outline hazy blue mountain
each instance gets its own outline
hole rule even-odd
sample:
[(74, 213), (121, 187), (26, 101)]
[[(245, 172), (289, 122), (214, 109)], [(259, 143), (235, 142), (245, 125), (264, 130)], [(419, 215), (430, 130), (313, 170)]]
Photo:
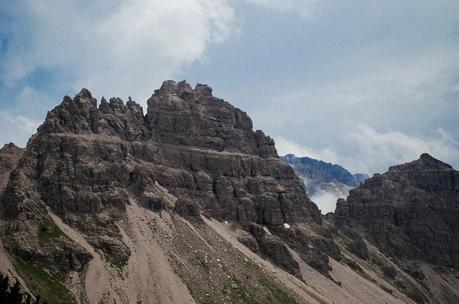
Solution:
[(334, 211), (337, 198), (346, 198), (348, 194), (349, 190), (358, 186), (368, 177), (366, 174), (353, 174), (346, 169), (339, 165), (326, 162), (307, 157), (297, 157), (292, 154), (287, 154), (280, 159), (290, 165), (298, 176), (304, 181), (306, 192), (311, 199), (319, 205), (323, 212)]

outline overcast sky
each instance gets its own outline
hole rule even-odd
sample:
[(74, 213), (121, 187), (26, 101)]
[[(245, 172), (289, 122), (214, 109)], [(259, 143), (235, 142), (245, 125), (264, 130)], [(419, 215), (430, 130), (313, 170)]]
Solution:
[(249, 113), (255, 126), (276, 139), (277, 148), (281, 154), (291, 152), (301, 156), (309, 156), (340, 164), (354, 172), (383, 172), (391, 165), (416, 159), (425, 151), (459, 169), (459, 0), (387, 0), (383, 1), (361, 0), (167, 0), (60, 0), (24, 1), (0, 1), (0, 143), (12, 141), (22, 146), (43, 120), (47, 111), (60, 103), (64, 95), (74, 95), (82, 87), (89, 87), (95, 97), (131, 96), (144, 106), (149, 95), (166, 79), (206, 83), (214, 88), (214, 93)]

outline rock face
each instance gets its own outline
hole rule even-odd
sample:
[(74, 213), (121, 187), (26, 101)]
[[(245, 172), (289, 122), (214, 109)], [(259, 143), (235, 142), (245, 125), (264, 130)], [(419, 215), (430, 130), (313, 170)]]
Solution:
[(5, 146), (0, 149), (0, 193), (4, 189), (9, 179), (9, 175), (12, 169), (15, 167), (18, 160), (23, 154), (24, 150), (11, 143), (3, 145)]
[[(459, 299), (459, 275), (455, 272), (438, 275), (427, 263), (421, 272), (417, 265), (406, 263), (399, 267), (373, 247), (367, 246), (369, 240), (386, 252), (394, 254), (400, 244), (407, 258), (416, 257), (423, 250), (446, 265), (457, 265), (457, 172), (450, 167), (425, 155), (417, 162), (392, 168), (387, 174), (374, 177), (352, 192), (347, 202), (339, 201), (335, 227), (331, 214), (323, 221), (319, 209), (306, 195), (303, 182), (296, 176), (292, 168), (279, 159), (272, 140), (261, 131), (253, 131), (251, 121), (247, 114), (215, 96), (207, 85), (197, 85), (194, 89), (184, 82), (167, 81), (149, 98), (146, 112), (130, 98), (125, 104), (120, 98), (103, 99), (99, 104), (85, 88), (73, 98), (66, 96), (60, 105), (48, 113), (45, 121), (23, 151), (9, 144), (0, 151), (0, 174), (5, 188), (0, 191), (0, 272), (17, 274), (32, 292), (40, 294), (50, 303), (320, 303), (330, 302), (348, 304), (413, 302), (454, 303)], [(340, 169), (319, 166), (327, 179), (337, 170), (340, 181), (353, 179)], [(386, 233), (398, 243), (387, 240)]]
[(427, 154), (423, 154), (418, 160), (405, 164), (391, 167), (388, 172), (381, 175), (377, 174), (365, 181), (363, 185), (351, 191), (347, 200), (339, 200), (335, 211), (336, 222), (341, 225), (345, 224), (361, 228), (382, 250), (394, 258), (409, 259), (418, 259), (433, 263), (457, 268), (459, 263), (459, 173), (449, 165), (438, 160)]
[[(268, 226), (279, 226), (285, 223), (308, 223), (321, 225), (320, 211), (305, 195), (303, 186), (290, 167), (279, 161), (272, 139), (264, 135), (262, 131), (253, 131), (251, 121), (247, 114), (212, 95), (212, 91), (208, 86), (198, 84), (194, 90), (185, 82), (167, 81), (149, 98), (146, 116), (138, 104), (131, 100), (124, 104), (120, 98), (102, 99), (99, 106), (88, 90), (84, 89), (73, 98), (66, 96), (60, 105), (48, 113), (45, 121), (30, 141), (23, 157), (14, 171), (2, 201), (3, 216), (10, 220), (5, 245), (17, 256), (35, 263), (59, 273), (82, 269), (89, 261), (89, 254), (66, 238), (52, 244), (27, 238), (28, 231), (40, 229), (48, 220), (47, 209), (62, 218), (64, 222), (85, 235), (90, 245), (104, 253), (108, 259), (118, 265), (126, 265), (131, 253), (123, 238), (117, 223), (124, 220), (127, 206), (133, 201), (152, 211), (175, 210), (184, 216), (197, 215), (201, 212), (215, 218), (235, 221), (246, 227), (251, 223)], [(62, 261), (62, 253), (69, 257)]]
[[(161, 207), (161, 198), (153, 198), (155, 181), (180, 197), (182, 204), (192, 200), (203, 210), (215, 217), (273, 225), (280, 225), (286, 222), (320, 221), (320, 214), (315, 206), (301, 192), (302, 186), (292, 170), (278, 160), (273, 140), (265, 136), (262, 131), (252, 131), (252, 122), (246, 114), (223, 100), (213, 97), (209, 87), (198, 84), (194, 90), (185, 82), (177, 83), (168, 80), (148, 101), (148, 109), (145, 117), (139, 105), (130, 100), (125, 106), (120, 99), (112, 98), (109, 103), (103, 100), (98, 108), (89, 91), (83, 90), (73, 99), (66, 97), (61, 105), (49, 113), (31, 148), (37, 148), (39, 155), (47, 154), (48, 158), (59, 159), (72, 170), (59, 172), (60, 176), (54, 175), (49, 185), (55, 189), (57, 183), (65, 188), (65, 193), (52, 194), (53, 198), (64, 195), (75, 196), (75, 179), (89, 172), (91, 179), (84, 182), (91, 185), (91, 197), (87, 197), (83, 210), (91, 211), (105, 205), (120, 206), (127, 200), (126, 193), (116, 193), (114, 201), (108, 202), (99, 201), (112, 189), (126, 189), (131, 187), (144, 203), (155, 208)], [(78, 198), (72, 205), (64, 204), (53, 206), (58, 213), (83, 208)], [(49, 152), (60, 153), (52, 158)]]

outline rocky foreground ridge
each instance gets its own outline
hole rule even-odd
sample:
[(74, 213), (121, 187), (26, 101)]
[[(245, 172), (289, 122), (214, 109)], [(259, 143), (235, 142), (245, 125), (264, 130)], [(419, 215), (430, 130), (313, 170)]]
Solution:
[[(307, 197), (303, 184), (290, 167), (279, 160), (273, 140), (260, 131), (253, 131), (251, 121), (246, 113), (213, 96), (210, 87), (198, 84), (194, 89), (184, 82), (167, 81), (149, 98), (146, 112), (130, 98), (125, 104), (120, 98), (103, 99), (99, 104), (85, 88), (73, 98), (66, 96), (60, 105), (48, 113), (45, 121), (10, 166), (0, 166), (0, 174), (9, 182), (0, 195), (1, 227), (0, 270), (19, 279), (32, 293), (40, 294), (53, 303), (217, 303), (456, 303), (458, 282), (455, 269), (435, 267), (453, 266), (453, 258), (438, 261), (407, 254), (400, 257), (370, 229), (389, 225), (383, 219), (371, 228), (372, 218), (355, 206), (371, 204), (352, 199), (361, 190), (376, 205), (384, 189), (371, 186), (374, 177), (352, 192), (346, 203), (339, 201), (336, 217), (323, 218), (317, 206)], [(457, 200), (432, 169), (425, 190), (433, 204), (437, 196), (445, 197), (443, 204), (452, 211)], [(448, 237), (432, 248), (432, 254), (457, 244), (457, 239)], [(429, 223), (429, 229), (443, 229), (435, 217)], [(393, 179), (393, 188), (400, 187), (411, 193), (412, 189)], [(410, 227), (423, 224), (421, 215)], [(405, 224), (411, 216), (399, 216)], [(404, 180), (414, 178), (414, 173), (405, 175)], [(418, 202), (422, 201), (425, 193), (420, 191)], [(1, 149), (0, 160), (8, 153)], [(406, 199), (398, 193), (397, 198)]]

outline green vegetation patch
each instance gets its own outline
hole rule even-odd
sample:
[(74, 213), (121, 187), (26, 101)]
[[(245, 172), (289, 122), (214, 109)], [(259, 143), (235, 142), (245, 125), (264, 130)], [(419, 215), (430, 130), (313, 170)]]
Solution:
[(70, 292), (61, 281), (52, 275), (46, 272), (32, 263), (24, 260), (18, 257), (15, 257), (15, 263), (18, 270), (26, 282), (27, 285), (34, 294), (39, 294), (47, 303), (64, 304), (71, 304), (75, 303), (72, 295)]
[(208, 261), (205, 258), (201, 257), (197, 257), (193, 264), (202, 267), (208, 274), (210, 270), (210, 268)]
[(407, 280), (396, 280), (395, 284), (401, 292), (405, 293), (405, 294), (417, 303), (421, 304), (427, 302), (427, 299), (421, 290), (417, 287), (411, 282)]
[(123, 268), (127, 264), (122, 261), (121, 261), (112, 255), (108, 254), (105, 254), (106, 259), (113, 267), (117, 269), (119, 275), (122, 276), (123, 272)]
[(38, 231), (38, 239), (44, 243), (48, 243), (55, 239), (62, 237), (66, 237), (66, 236), (62, 230), (50, 219), (48, 218), (44, 218), (46, 219), (43, 219), (39, 226)]
[(258, 304), (259, 302), (255, 300), (254, 295), (252, 295), (246, 287), (237, 279), (233, 277), (233, 278), (224, 281), (224, 288), (221, 293), (228, 294), (231, 300), (231, 303), (246, 304)]
[(277, 301), (278, 303), (287, 304), (296, 304), (297, 302), (292, 296), (283, 289), (281, 288), (276, 284), (275, 284), (271, 281), (265, 278), (261, 278), (260, 283), (264, 286), (269, 289), (272, 295)]
[(389, 265), (386, 265), (381, 268), (383, 272), (384, 276), (391, 278), (395, 278), (397, 273), (395, 268), (393, 266)]

